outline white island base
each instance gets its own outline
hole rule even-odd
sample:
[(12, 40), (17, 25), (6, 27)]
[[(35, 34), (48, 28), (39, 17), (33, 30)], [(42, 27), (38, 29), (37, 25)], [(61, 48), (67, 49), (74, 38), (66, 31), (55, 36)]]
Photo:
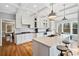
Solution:
[(59, 40), (58, 37), (51, 37), (53, 38), (47, 37), (42, 37), (44, 38), (39, 38), (33, 39), (33, 56), (58, 56), (58, 55), (60, 52), (61, 51), (57, 50), (56, 46), (60, 44), (61, 42), (60, 38)]

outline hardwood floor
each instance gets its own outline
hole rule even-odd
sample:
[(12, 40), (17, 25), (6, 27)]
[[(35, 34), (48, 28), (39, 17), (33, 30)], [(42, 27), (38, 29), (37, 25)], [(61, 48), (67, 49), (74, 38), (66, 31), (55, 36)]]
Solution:
[(32, 56), (32, 42), (28, 42), (20, 45), (17, 45), (13, 43), (7, 42), (5, 42), (4, 40), (3, 45), (4, 46), (0, 47), (0, 56)]

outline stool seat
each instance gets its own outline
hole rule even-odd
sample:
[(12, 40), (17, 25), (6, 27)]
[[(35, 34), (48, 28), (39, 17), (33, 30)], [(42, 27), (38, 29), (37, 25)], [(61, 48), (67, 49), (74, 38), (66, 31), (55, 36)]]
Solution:
[(63, 40), (62, 42), (66, 44), (70, 44), (71, 43), (67, 40)]
[(58, 50), (63, 51), (67, 51), (67, 47), (66, 47), (62, 45), (58, 45), (57, 48)]

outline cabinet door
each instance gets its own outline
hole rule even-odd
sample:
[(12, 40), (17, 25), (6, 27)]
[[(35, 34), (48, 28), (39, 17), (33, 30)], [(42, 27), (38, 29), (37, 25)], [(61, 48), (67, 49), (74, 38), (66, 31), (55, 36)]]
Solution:
[(27, 42), (32, 41), (32, 35), (30, 34), (23, 34), (23, 39), (22, 37), (23, 42)]
[(22, 42), (22, 35), (17, 35), (17, 39), (15, 40), (17, 40), (17, 44), (21, 44)]
[(35, 41), (33, 39), (33, 48), (32, 46), (33, 50), (33, 56), (39, 56), (39, 44)]
[(49, 47), (48, 47), (44, 45), (39, 43), (39, 56), (49, 56), (50, 50), (49, 52)]
[(49, 47), (46, 46), (40, 43), (33, 40), (33, 56), (49, 56), (50, 50), (49, 52)]
[(22, 16), (22, 24), (24, 24), (29, 25), (31, 21), (30, 17), (28, 15), (24, 14)]
[(21, 28), (22, 26), (22, 18), (20, 14), (16, 14), (16, 28)]

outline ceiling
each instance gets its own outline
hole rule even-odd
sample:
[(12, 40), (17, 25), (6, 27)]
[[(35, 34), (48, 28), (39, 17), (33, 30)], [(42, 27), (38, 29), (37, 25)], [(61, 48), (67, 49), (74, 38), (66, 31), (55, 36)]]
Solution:
[[(35, 15), (36, 14), (42, 17), (46, 16), (50, 13), (51, 7), (50, 3), (0, 3), (0, 12), (11, 14), (16, 14), (16, 13), (18, 10), (19, 9), (23, 10), (24, 12), (31, 16)], [(53, 9), (54, 7), (54, 12), (55, 10), (56, 14), (61, 14), (59, 13), (62, 9), (63, 11), (64, 6), (63, 8), (63, 4), (59, 3), (55, 4), (54, 3)], [(66, 4), (66, 7), (73, 5), (74, 4)]]
[(21, 9), (26, 12), (31, 14), (31, 15), (37, 12), (42, 11), (42, 9), (48, 8), (48, 5), (50, 4), (42, 3), (0, 3), (0, 12), (11, 14), (16, 14), (17, 10), (20, 9)]
[(0, 3), (0, 12), (11, 14), (15, 14), (17, 9), (15, 6), (17, 6), (15, 5), (19, 6), (19, 4), (9, 3)]
[[(34, 15), (34, 14), (39, 13), (42, 11), (44, 12), (45, 11), (45, 13), (49, 13), (51, 9), (50, 3), (0, 3), (0, 12), (3, 12), (3, 13), (8, 13), (8, 14), (16, 14), (16, 13), (18, 9), (21, 9), (26, 12), (27, 14)], [(58, 8), (57, 6), (56, 8)], [(61, 5), (61, 4), (60, 4)], [(46, 11), (45, 10), (46, 10)], [(56, 10), (55, 10), (56, 11)]]

